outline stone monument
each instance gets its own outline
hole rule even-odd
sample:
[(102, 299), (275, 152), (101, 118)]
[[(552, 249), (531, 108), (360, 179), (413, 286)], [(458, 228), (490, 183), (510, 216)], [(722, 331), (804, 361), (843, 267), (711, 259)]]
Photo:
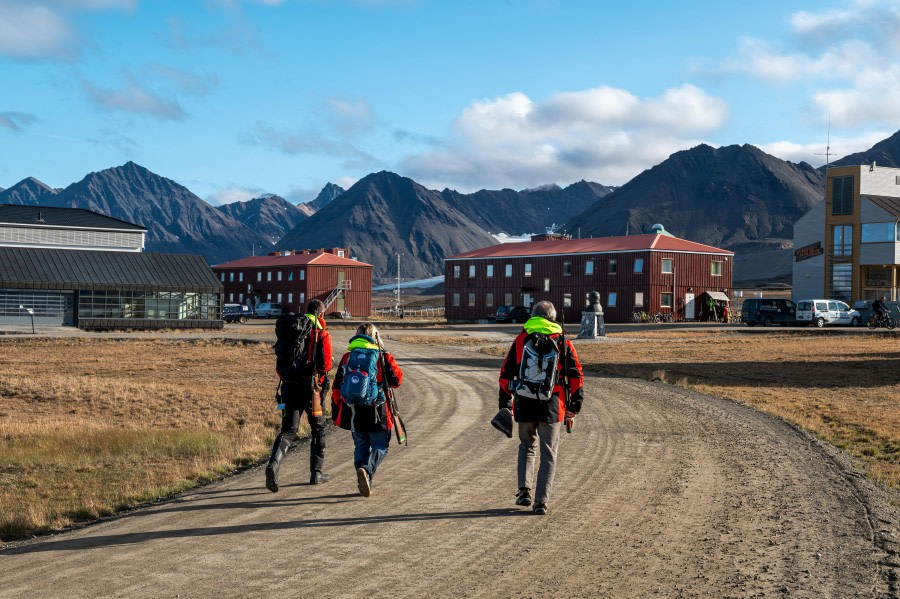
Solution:
[(578, 339), (596, 339), (605, 335), (605, 326), (602, 306), (599, 304), (600, 295), (597, 291), (593, 291), (588, 294), (588, 306), (582, 311), (581, 325)]

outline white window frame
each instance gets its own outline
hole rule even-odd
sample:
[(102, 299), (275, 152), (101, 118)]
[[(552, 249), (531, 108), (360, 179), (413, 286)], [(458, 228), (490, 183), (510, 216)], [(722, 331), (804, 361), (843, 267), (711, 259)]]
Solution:
[(635, 258), (634, 262), (633, 271), (636, 274), (643, 274), (644, 262), (644, 258)]
[[(674, 270), (674, 258), (661, 258), (661, 274), (673, 274)], [(666, 262), (669, 266), (669, 270), (666, 270)]]
[(634, 297), (634, 306), (637, 307), (644, 307), (644, 293), (642, 292), (635, 292)]
[(594, 273), (594, 261), (592, 260), (587, 260), (585, 264), (585, 275), (593, 275)]
[[(710, 272), (711, 276), (722, 276), (723, 268), (723, 261), (711, 261), (711, 270)], [(718, 270), (718, 272), (715, 271)]]
[(532, 275), (532, 263), (525, 263), (524, 266), (524, 276), (527, 277), (531, 277)]

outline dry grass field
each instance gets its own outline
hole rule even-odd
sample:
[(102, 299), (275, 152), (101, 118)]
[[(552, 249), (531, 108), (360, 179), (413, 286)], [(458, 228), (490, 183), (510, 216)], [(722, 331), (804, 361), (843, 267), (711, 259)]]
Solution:
[(270, 345), (263, 343), (226, 342), (221, 340), (111, 340), (77, 339), (0, 339), (0, 540), (9, 540), (95, 518), (144, 502), (166, 496), (259, 460), (271, 445), (280, 419), (273, 400), (275, 377)]
[[(740, 402), (798, 424), (862, 460), (871, 476), (881, 484), (900, 488), (900, 338), (897, 334), (862, 331), (758, 331), (717, 329), (707, 331), (615, 333), (597, 342), (578, 342), (575, 348), (587, 370), (611, 375), (657, 380)], [(452, 337), (429, 335), (404, 335), (402, 339), (418, 342), (463, 345), (497, 356), (504, 356), (509, 344), (491, 344), (474, 337)]]

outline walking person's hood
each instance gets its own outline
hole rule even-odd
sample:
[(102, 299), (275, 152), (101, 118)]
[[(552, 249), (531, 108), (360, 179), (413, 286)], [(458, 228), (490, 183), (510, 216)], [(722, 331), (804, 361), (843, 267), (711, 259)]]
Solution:
[(363, 349), (378, 350), (380, 349), (377, 343), (370, 336), (359, 334), (351, 338), (347, 350), (351, 351), (355, 349)]
[(537, 332), (547, 335), (559, 334), (562, 333), (562, 326), (558, 323), (540, 316), (532, 316), (523, 326), (524, 330), (529, 334)]

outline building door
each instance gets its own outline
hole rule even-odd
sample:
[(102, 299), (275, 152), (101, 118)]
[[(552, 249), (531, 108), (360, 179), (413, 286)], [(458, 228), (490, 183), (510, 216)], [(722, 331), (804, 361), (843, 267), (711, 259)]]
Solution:
[(695, 293), (685, 293), (685, 314), (684, 316), (685, 320), (693, 320), (696, 318), (695, 313), (695, 308), (696, 304), (695, 299)]
[[(345, 310), (345, 292), (342, 291), (336, 298), (336, 311), (343, 313)], [(342, 286), (345, 280), (345, 270), (338, 270), (337, 277), (338, 287)]]

